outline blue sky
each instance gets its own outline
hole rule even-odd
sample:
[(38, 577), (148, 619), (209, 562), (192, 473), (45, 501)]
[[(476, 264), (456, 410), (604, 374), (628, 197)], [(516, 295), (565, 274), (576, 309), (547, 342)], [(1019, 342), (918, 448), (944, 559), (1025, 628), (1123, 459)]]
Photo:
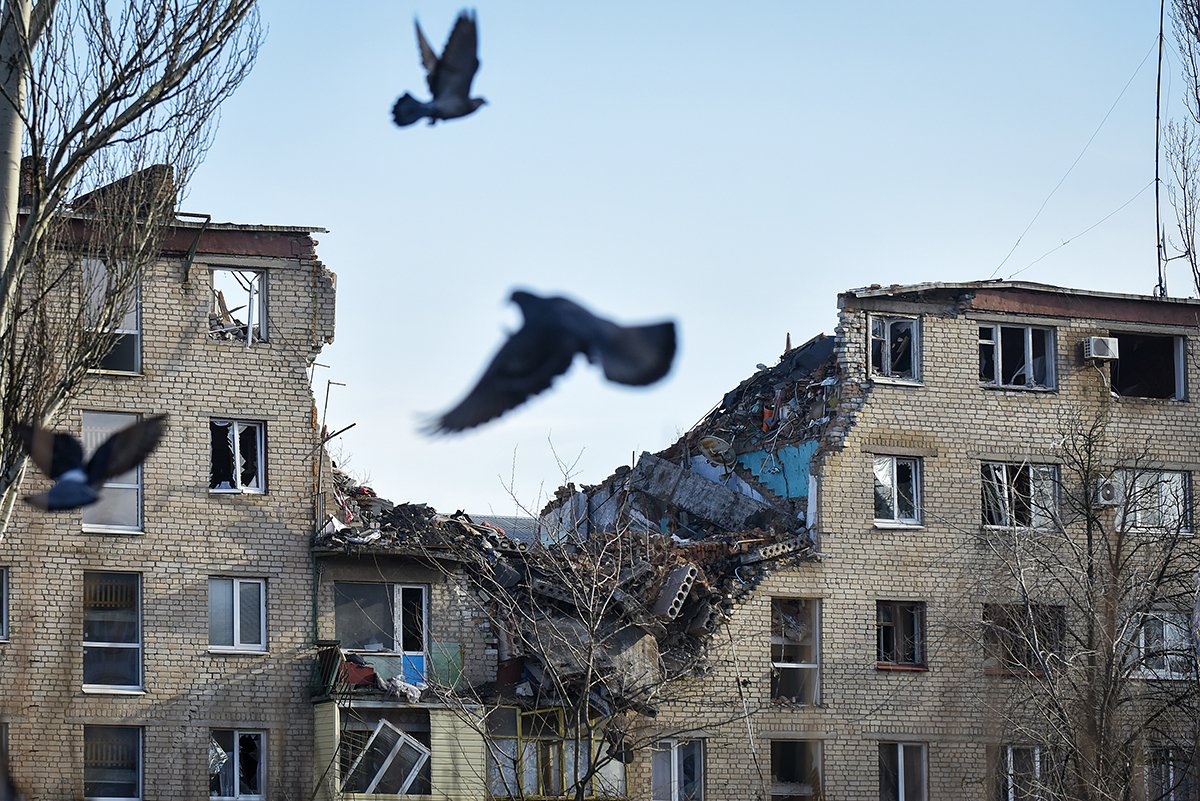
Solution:
[[(538, 507), (564, 478), (594, 484), (642, 451), (665, 448), (762, 362), (775, 363), (789, 331), (795, 344), (834, 328), (838, 291), (866, 285), (1006, 277), (1089, 289), (1150, 294), (1156, 281), (1153, 190), (1156, 3), (1016, 2), (1006, 4), (769, 2), (479, 3), (481, 68), (474, 87), (490, 104), (468, 119), (400, 130), (390, 123), (390, 106), (403, 91), (426, 94), (411, 26), (414, 13), (439, 51), (459, 6), (451, 2), (359, 2), (332, 10), (328, 2), (269, 0), (261, 5), (269, 34), (251, 78), (224, 108), (218, 136), (183, 205), (220, 221), (321, 226), (319, 255), (338, 276), (337, 340), (322, 354), (314, 388), (320, 405), (330, 379), (329, 427), (357, 424), (334, 448), (348, 468), (390, 499), (501, 515)], [(674, 372), (660, 385), (637, 391), (605, 384), (581, 361), (549, 392), (489, 426), (454, 438), (427, 439), (416, 430), (424, 416), (447, 409), (469, 388), (519, 314), (505, 299), (513, 287), (571, 296), (623, 322), (677, 320), (681, 344)], [(1005, 263), (1006, 255), (1111, 109), (1107, 121)], [(1184, 271), (1169, 274), (1170, 295), (1193, 295)], [(1168, 92), (1178, 87), (1175, 59), (1167, 55)]]

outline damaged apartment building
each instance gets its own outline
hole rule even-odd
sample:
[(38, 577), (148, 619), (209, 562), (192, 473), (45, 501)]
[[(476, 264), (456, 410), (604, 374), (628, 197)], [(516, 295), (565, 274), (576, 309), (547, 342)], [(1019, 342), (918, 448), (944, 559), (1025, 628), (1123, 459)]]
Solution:
[[(142, 272), (127, 314), (108, 333), (113, 347), (82, 393), (58, 413), (51, 426), (78, 436), (90, 454), (107, 436), (146, 416), (168, 415), (166, 436), (143, 465), (105, 484), (100, 502), (76, 512), (45, 514), (20, 503), (0, 547), (0, 742), (7, 747), (12, 780), (31, 799), (123, 798), (306, 798), (311, 790), (312, 714), (310, 699), (312, 630), (310, 539), (315, 520), (315, 464), (320, 442), (307, 372), (323, 345), (333, 340), (334, 277), (316, 257), (316, 228), (216, 223), (201, 215), (178, 215), (168, 222), (159, 254)], [(83, 288), (105, 280), (104, 261), (83, 262)], [(30, 472), (26, 491), (44, 490), (46, 478)]]
[[(989, 798), (1078, 798), (1112, 780), (1137, 801), (1196, 799), (1197, 682), (1187, 623), (1198, 553), (1192, 538), (1192, 479), (1200, 464), (1200, 419), (1191, 394), (1200, 375), (1195, 345), (1200, 302), (1066, 289), (1022, 282), (985, 281), (864, 288), (841, 294), (837, 331), (794, 348), (732, 389), (683, 438), (590, 487), (565, 486), (540, 516), (536, 532), (515, 536), (493, 520), (385, 502), (342, 476), (335, 484), (342, 508), (316, 535), (319, 666), (314, 696), (317, 797), (332, 799), (372, 794), (446, 798), (632, 798), (641, 801)], [(1108, 688), (1114, 721), (1095, 721), (1070, 687)]]

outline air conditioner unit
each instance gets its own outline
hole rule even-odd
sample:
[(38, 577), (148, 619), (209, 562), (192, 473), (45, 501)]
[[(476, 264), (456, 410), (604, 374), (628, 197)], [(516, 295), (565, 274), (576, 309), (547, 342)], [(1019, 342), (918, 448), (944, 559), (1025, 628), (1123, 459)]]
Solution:
[(1121, 482), (1112, 478), (1101, 478), (1096, 480), (1093, 498), (1095, 506), (1108, 507), (1119, 506), (1123, 502)]
[(1111, 337), (1088, 337), (1084, 342), (1084, 359), (1099, 360), (1115, 360), (1119, 358), (1118, 339)]

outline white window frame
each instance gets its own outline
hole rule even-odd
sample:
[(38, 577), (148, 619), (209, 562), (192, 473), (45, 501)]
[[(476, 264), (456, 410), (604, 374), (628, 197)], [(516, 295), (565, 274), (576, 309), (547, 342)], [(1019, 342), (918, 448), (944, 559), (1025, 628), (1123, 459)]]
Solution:
[[(874, 381), (889, 383), (920, 384), (922, 380), (920, 352), (921, 336), (921, 319), (915, 316), (893, 315), (873, 315), (868, 316), (867, 347), (868, 375)], [(912, 337), (909, 346), (910, 350), (911, 376), (893, 375), (889, 358), (893, 337), (893, 326), (897, 323), (911, 323)], [(874, 344), (877, 340), (881, 341), (885, 364), (876, 364)], [(881, 338), (876, 336), (875, 323), (881, 323), (883, 334)]]
[(1043, 748), (1038, 745), (1027, 745), (1005, 744), (1001, 754), (1003, 773), (1001, 777), (1003, 783), (1004, 801), (1022, 801), (1026, 796), (1018, 793), (1018, 789), (1015, 785), (1015, 763), (1014, 752), (1018, 750), (1032, 750), (1032, 761), (1034, 772), (1032, 778), (1035, 783), (1040, 783), (1043, 771)]
[[(880, 758), (882, 762), (884, 749), (895, 749), (897, 768), (897, 795), (895, 801), (927, 801), (929, 776), (928, 771), (928, 756), (926, 743), (905, 742), (880, 742)], [(905, 786), (906, 777), (905, 762), (905, 754), (914, 750), (918, 751), (921, 766), (922, 780), (922, 788), (911, 790)], [(880, 797), (883, 793), (882, 763), (880, 768)]]
[[(890, 491), (890, 504), (893, 511), (893, 517), (880, 517), (876, 514), (874, 518), (875, 525), (880, 528), (915, 527), (922, 527), (922, 461), (919, 457), (884, 455), (876, 454), (873, 461), (873, 484), (875, 493), (880, 486)], [(913, 516), (903, 516), (900, 509), (899, 496), (898, 466), (901, 462), (910, 464), (912, 473), (913, 505)], [(886, 466), (889, 477), (887, 484), (881, 480), (881, 466)]]
[(108, 796), (85, 796), (85, 801), (141, 801), (144, 795), (144, 758), (145, 742), (144, 731), (143, 727), (123, 726), (114, 726), (102, 725), (98, 726), (84, 725), (84, 732), (85, 752), (84, 761), (85, 785), (87, 768), (86, 755), (86, 746), (87, 730), (103, 728), (112, 729), (135, 729), (138, 733), (137, 773), (138, 779), (138, 791), (136, 796), (122, 796), (118, 797)]
[[(344, 648), (344, 650), (367, 654), (380, 654), (399, 655), (402, 659), (421, 656), (423, 667), (421, 671), (422, 680), (414, 684), (420, 687), (425, 687), (432, 668), (430, 660), (430, 586), (425, 584), (397, 583), (382, 583), (389, 588), (393, 627), (392, 635), (394, 647), (390, 650), (377, 650)], [(421, 591), (421, 615), (422, 651), (404, 650), (403, 636), (404, 630), (404, 612), (402, 598), (404, 589), (415, 589)], [(380, 584), (381, 582), (338, 581), (334, 584)]]
[[(781, 677), (784, 671), (805, 671), (811, 673), (813, 686), (813, 697), (811, 702), (796, 702), (814, 706), (820, 705), (822, 692), (821, 679), (821, 658), (822, 642), (821, 631), (822, 603), (820, 598), (774, 597), (770, 599), (772, 605), (770, 644), (783, 646), (788, 644), (788, 640), (784, 636), (782, 631), (777, 635), (774, 628), (774, 608), (777, 603), (791, 601), (800, 601), (811, 604), (808, 624), (813, 627), (813, 648), (816, 655), (816, 662), (802, 662), (772, 661), (772, 670)], [(775, 698), (785, 699), (786, 697), (773, 694)]]
[[(101, 330), (96, 327), (94, 318), (98, 307), (108, 302), (108, 269), (103, 260), (93, 257), (86, 257), (81, 261), (84, 313), (84, 320), (88, 330), (112, 336), (134, 336), (134, 363), (132, 369), (128, 370), (99, 366), (89, 372), (119, 375), (140, 375), (142, 371), (142, 299), (140, 275), (134, 277), (134, 282), (131, 288), (133, 296), (132, 307), (123, 316), (119, 324), (115, 327)], [(102, 276), (104, 280), (104, 286), (101, 290), (95, 282)], [(99, 297), (94, 296), (99, 292)]]
[[(877, 643), (877, 665), (883, 667), (925, 668), (927, 664), (926, 643), (926, 602), (920, 601), (877, 599), (876, 604), (877, 616), (876, 621)], [(898, 657), (904, 649), (900, 644), (898, 633), (899, 628), (897, 619), (886, 624), (882, 619), (882, 609), (891, 606), (897, 614), (904, 612), (911, 614), (914, 609), (917, 613), (913, 615), (914, 637), (917, 660), (913, 662), (882, 659), (884, 649), (882, 640), (885, 627), (890, 625), (893, 631), (893, 649)]]
[[(214, 795), (210, 789), (209, 798), (215, 801), (263, 801), (266, 797), (266, 790), (267, 732), (263, 729), (231, 729), (215, 728), (210, 730), (210, 744), (216, 732), (232, 732), (234, 747), (228, 758), (232, 761), (232, 769), (233, 783), (235, 790), (233, 795)], [(257, 782), (260, 793), (244, 793), (240, 791), (239, 781), (240, 773), (240, 741), (242, 736), (254, 736), (258, 738), (259, 744), (259, 760), (257, 768)]]
[[(91, 511), (99, 508), (99, 503), (84, 507), (82, 511), (82, 531), (90, 533), (141, 533), (144, 529), (144, 502), (143, 489), (144, 485), (143, 464), (140, 463), (130, 471), (137, 479), (132, 483), (119, 481), (120, 475), (102, 484), (102, 491), (116, 490), (121, 491), (134, 490), (136, 494), (136, 522), (131, 525), (87, 522)], [(81, 423), (82, 441), (85, 448), (85, 459), (90, 458), (96, 449), (110, 436), (118, 431), (142, 420), (142, 415), (134, 413), (102, 410), (83, 410)], [(89, 417), (127, 418), (114, 427), (100, 427), (101, 435), (92, 448), (89, 444), (88, 421)]]
[[(138, 672), (136, 684), (107, 685), (83, 683), (84, 692), (97, 692), (115, 694), (142, 694), (144, 690), (144, 624), (143, 579), (142, 574), (125, 571), (85, 571), (85, 577), (89, 572), (101, 575), (132, 575), (137, 577), (136, 597), (137, 611), (137, 636), (135, 642), (83, 641), (83, 658), (86, 663), (88, 649), (136, 649), (138, 656)], [(85, 627), (86, 625), (86, 598), (84, 608)]]
[[(211, 630), (208, 650), (215, 652), (263, 653), (267, 651), (267, 591), (265, 579), (221, 576), (210, 576), (208, 580), (210, 628), (212, 624), (211, 617), (211, 601), (213, 582), (229, 582), (232, 595), (233, 620), (232, 645), (216, 645), (211, 642)], [(242, 643), (241, 638), (241, 594), (240, 589), (243, 584), (256, 584), (259, 588), (259, 643)]]
[[(231, 452), (231, 487), (208, 487), (211, 494), (266, 494), (266, 451), (265, 422), (230, 418), (211, 418), (210, 423), (210, 436), (212, 424), (230, 424), (233, 432)], [(242, 485), (239, 464), (241, 460), (241, 434), (244, 428), (256, 428), (256, 445), (258, 452), (257, 470), (256, 475), (258, 487), (247, 487)], [(212, 456), (210, 451), (210, 484), (211, 486)]]
[(385, 719), (381, 719), (372, 732), (359, 756), (355, 759), (350, 768), (342, 779), (340, 790), (345, 794), (347, 785), (379, 734), (385, 726), (397, 735), (397, 741), (363, 792), (365, 794), (372, 794), (386, 773), (392, 762), (403, 747), (407, 745), (418, 751), (419, 759), (406, 777), (397, 795), (404, 795), (412, 784), (419, 776), (422, 769), (431, 756), (431, 750), (411, 736)]
[[(990, 344), (992, 350), (992, 374), (991, 378), (980, 375), (979, 381), (982, 386), (996, 388), (1041, 391), (1055, 390), (1057, 386), (1056, 365), (1056, 329), (1048, 326), (1014, 324), (1006, 323), (991, 323), (982, 321), (978, 323), (979, 336), (978, 341), (980, 349)], [(1001, 382), (1005, 371), (1002, 359), (1001, 329), (1021, 329), (1024, 333), (1024, 361), (1021, 366), (1022, 371), (1013, 375), (1024, 375), (1024, 384), (1006, 384)], [(1034, 384), (1030, 368), (1033, 358), (1033, 331), (1045, 332), (1046, 340), (1046, 384)], [(984, 338), (983, 331), (986, 327), (991, 329), (990, 339)]]
[[(1187, 792), (1190, 784), (1194, 789), (1196, 780), (1189, 768), (1188, 760), (1180, 758), (1179, 749), (1167, 746), (1147, 747), (1144, 765), (1146, 798), (1152, 801), (1191, 801), (1195, 796)], [(1155, 782), (1155, 770), (1166, 769), (1166, 788)]]
[[(1169, 610), (1153, 610), (1137, 614), (1136, 622), (1134, 665), (1133, 676), (1146, 679), (1175, 681), (1192, 680), (1196, 675), (1195, 650), (1191, 633), (1190, 616), (1184, 612)], [(1148, 621), (1155, 621), (1163, 635), (1160, 642), (1149, 642), (1147, 635), (1147, 625)], [(1146, 660), (1160, 657), (1166, 666), (1162, 669), (1149, 666)], [(1182, 661), (1186, 666), (1180, 669), (1175, 666)]]
[(1190, 471), (1160, 470), (1129, 470), (1118, 470), (1114, 477), (1122, 494), (1122, 502), (1117, 508), (1118, 526), (1124, 529), (1147, 532), (1156, 531), (1186, 534), (1192, 533), (1192, 477)]
[(0, 566), (0, 642), (7, 642), (9, 639), (9, 568), (5, 566)]
[[(1058, 530), (1061, 507), (1059, 495), (1059, 466), (1054, 464), (1044, 464), (986, 461), (981, 463), (981, 526), (991, 529), (1019, 529)], [(1019, 495), (1016, 483), (1022, 471), (1027, 471), (1030, 489), (1028, 501), (1030, 519), (1028, 523), (1014, 520), (1020, 510), (1017, 504)], [(991, 508), (1001, 512), (1005, 520), (1000, 523), (987, 522), (990, 489), (994, 503)], [(1003, 468), (1003, 481), (996, 480), (997, 470)]]
[[(703, 739), (672, 739), (659, 740), (653, 747), (653, 753), (668, 753), (669, 777), (666, 777), (670, 788), (668, 797), (663, 798), (654, 795), (654, 789), (658, 783), (653, 779), (656, 765), (652, 753), (651, 768), (651, 787), (652, 801), (703, 801), (705, 790), (705, 773), (706, 769)], [(698, 760), (698, 783), (699, 793), (686, 796), (682, 796), (682, 775), (681, 764), (687, 749), (694, 749)]]
[[(249, 347), (255, 343), (268, 341), (267, 288), (267, 270), (244, 267), (214, 266), (210, 268), (210, 291), (211, 295), (210, 314), (220, 316), (220, 302), (218, 298), (217, 273), (229, 273), (245, 293), (239, 300), (245, 300), (244, 305), (228, 309), (229, 298), (225, 298), (226, 310), (235, 321), (239, 319), (232, 316), (243, 311), (246, 321), (244, 335), (233, 341), (244, 341), (245, 346)], [(210, 322), (209, 338), (218, 341), (222, 340), (221, 333), (233, 331), (243, 326), (237, 325), (213, 329)], [(246, 273), (252, 275), (249, 279), (245, 278)]]

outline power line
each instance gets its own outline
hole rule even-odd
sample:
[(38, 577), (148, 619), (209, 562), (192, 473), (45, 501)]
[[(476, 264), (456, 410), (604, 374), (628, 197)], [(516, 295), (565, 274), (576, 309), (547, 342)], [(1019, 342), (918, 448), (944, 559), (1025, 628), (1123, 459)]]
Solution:
[(1086, 153), (1092, 143), (1111, 115), (1129, 87), (1148, 59), (1158, 46), (1158, 36), (1154, 43), (1147, 52), (1073, 162), (1042, 202), (1037, 211), (1012, 246), (1004, 258), (993, 271), (989, 278), (994, 278), (1012, 256), (1024, 237), (1036, 222), (1051, 199)]

